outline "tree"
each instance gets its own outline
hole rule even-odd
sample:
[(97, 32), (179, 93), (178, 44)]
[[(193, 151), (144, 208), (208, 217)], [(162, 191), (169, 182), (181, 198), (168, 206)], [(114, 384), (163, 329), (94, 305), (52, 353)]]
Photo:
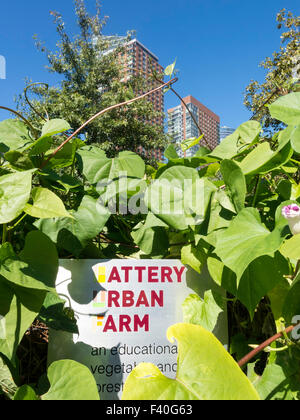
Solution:
[(299, 90), (300, 86), (299, 82), (300, 78), (300, 16), (294, 16), (291, 12), (287, 12), (286, 9), (282, 9), (277, 15), (278, 30), (285, 29), (281, 36), (281, 45), (278, 52), (274, 52), (272, 57), (268, 57), (259, 65), (268, 72), (263, 83), (252, 80), (250, 84), (246, 87), (245, 99), (244, 103), (249, 110), (254, 113), (253, 119), (260, 121), (265, 129), (266, 133), (271, 133), (277, 130), (282, 123), (271, 118), (269, 111), (266, 105), (274, 102), (281, 96), (291, 92)]
[[(136, 76), (124, 81), (123, 65), (120, 60), (120, 55), (125, 51), (123, 46), (113, 49), (111, 37), (103, 36), (103, 28), (107, 22), (107, 17), (102, 18), (100, 3), (96, 0), (96, 13), (93, 17), (87, 11), (84, 0), (74, 0), (77, 19), (79, 30), (79, 34), (72, 38), (67, 34), (62, 16), (56, 12), (51, 12), (60, 40), (57, 44), (57, 51), (49, 51), (44, 44), (37, 39), (37, 49), (46, 54), (49, 64), (46, 68), (51, 72), (64, 77), (59, 87), (49, 86), (42, 84), (33, 84), (28, 79), (25, 91), (25, 98), (22, 94), (18, 100), (18, 109), (32, 122), (37, 125), (41, 124), (45, 118), (65, 118), (74, 130), (80, 127), (85, 121), (98, 112), (110, 106), (133, 98), (137, 93), (148, 91), (154, 82)], [(161, 126), (148, 123), (162, 115), (154, 111), (153, 104), (145, 99), (122, 109), (114, 110), (90, 124), (84, 131), (85, 137), (88, 144), (98, 144), (111, 157), (121, 150), (139, 151), (143, 149), (149, 152), (156, 149), (162, 149), (165, 145), (166, 139)], [(27, 100), (27, 93), (29, 89), (35, 96), (31, 103)], [(128, 33), (128, 41), (132, 34)], [(110, 48), (111, 52), (107, 53)]]

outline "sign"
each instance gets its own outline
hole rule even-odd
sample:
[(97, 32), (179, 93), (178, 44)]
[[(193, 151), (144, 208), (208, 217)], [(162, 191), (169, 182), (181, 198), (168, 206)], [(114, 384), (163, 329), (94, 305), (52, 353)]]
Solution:
[[(91, 370), (95, 377), (102, 400), (114, 400), (120, 398), (127, 376), (141, 361), (156, 364), (166, 376), (172, 378), (176, 377), (178, 349), (176, 345), (169, 342), (166, 337), (167, 329), (172, 325), (183, 321), (182, 312), (182, 304), (189, 295), (197, 293), (203, 297), (205, 291), (216, 288), (208, 274), (200, 275), (177, 260), (136, 260), (125, 259), (104, 261), (86, 260), (61, 260), (57, 281), (57, 290), (60, 295), (68, 298), (78, 320), (79, 336), (63, 332), (50, 331), (48, 363), (63, 359), (72, 359), (84, 364)], [(225, 312), (219, 319), (215, 334), (223, 343), (227, 345), (227, 321)]]

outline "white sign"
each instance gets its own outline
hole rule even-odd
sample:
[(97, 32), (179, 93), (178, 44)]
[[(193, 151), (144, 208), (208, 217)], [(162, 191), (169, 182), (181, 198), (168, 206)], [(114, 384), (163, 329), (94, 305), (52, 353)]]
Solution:
[[(67, 296), (78, 319), (79, 336), (51, 330), (49, 352), (49, 363), (63, 359), (72, 359), (86, 365), (95, 376), (101, 399), (112, 400), (120, 398), (127, 376), (141, 362), (155, 363), (167, 377), (176, 378), (178, 347), (166, 339), (167, 329), (172, 325), (183, 321), (182, 312), (182, 304), (187, 296), (196, 292), (203, 297), (205, 291), (216, 287), (208, 276), (200, 276), (177, 260), (123, 260), (103, 261), (87, 260), (61, 260), (57, 282), (57, 291), (62, 296)], [(218, 324), (214, 332), (223, 343), (227, 345), (227, 324), (226, 313), (219, 318)]]

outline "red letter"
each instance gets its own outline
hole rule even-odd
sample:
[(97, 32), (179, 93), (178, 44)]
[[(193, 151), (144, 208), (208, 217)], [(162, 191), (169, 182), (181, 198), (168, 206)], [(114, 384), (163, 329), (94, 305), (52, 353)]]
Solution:
[(126, 315), (120, 315), (120, 332), (124, 332), (124, 328), (125, 328), (127, 332), (131, 332), (130, 324), (131, 320), (130, 316)]
[(133, 270), (133, 267), (122, 267), (121, 270), (125, 271), (125, 283), (128, 283), (129, 281), (129, 272)]
[(162, 283), (165, 283), (166, 280), (171, 283), (173, 282), (171, 275), (172, 275), (172, 268), (170, 267), (162, 267), (161, 272), (161, 279)]
[(138, 282), (141, 283), (142, 283), (143, 280), (142, 275), (144, 270), (145, 272), (146, 268), (147, 267), (135, 267), (135, 270), (138, 271)]
[(134, 305), (134, 293), (131, 291), (123, 291), (123, 307), (133, 307)]
[(136, 307), (139, 307), (143, 305), (146, 307), (149, 307), (149, 303), (147, 299), (146, 294), (144, 291), (142, 291), (139, 296), (138, 300), (137, 301)]
[(156, 302), (160, 307), (163, 307), (164, 305), (164, 292), (162, 291), (159, 292), (159, 297), (158, 294), (154, 291), (152, 291), (151, 294), (151, 307), (155, 307), (156, 306)]
[(108, 291), (108, 307), (113, 307), (113, 303), (114, 304), (116, 308), (117, 306), (119, 309), (120, 305), (119, 302), (120, 296), (119, 292), (115, 291)]
[(108, 330), (112, 330), (112, 332), (117, 332), (117, 329), (114, 321), (112, 315), (109, 315), (106, 322), (105, 326), (103, 330), (103, 332), (108, 332)]
[(176, 273), (177, 277), (178, 283), (181, 283), (182, 281), (182, 276), (186, 268), (187, 267), (182, 267), (179, 271), (177, 267), (174, 267), (175, 275)]
[(151, 283), (158, 283), (159, 281), (160, 280), (156, 277), (158, 273), (157, 272), (159, 268), (157, 267), (149, 267), (148, 276), (148, 282)]
[(140, 329), (144, 327), (145, 328), (145, 332), (149, 332), (149, 315), (145, 315), (142, 321), (137, 314), (136, 316), (135, 314), (134, 319), (134, 332), (138, 332), (140, 327)]
[(116, 282), (121, 283), (121, 279), (119, 275), (118, 271), (116, 267), (113, 267), (113, 268), (110, 275), (108, 282), (109, 283), (111, 283), (113, 281), (118, 281)]

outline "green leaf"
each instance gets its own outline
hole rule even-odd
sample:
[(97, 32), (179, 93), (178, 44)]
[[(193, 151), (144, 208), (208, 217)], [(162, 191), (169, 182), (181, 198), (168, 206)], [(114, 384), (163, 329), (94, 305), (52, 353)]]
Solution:
[(210, 156), (222, 159), (230, 159), (242, 153), (246, 150), (252, 145), (258, 141), (260, 132), (262, 128), (259, 122), (253, 121), (248, 121), (239, 126), (237, 130), (232, 134), (227, 137), (211, 152)]
[(211, 152), (210, 156), (213, 157), (220, 159), (230, 159), (236, 156), (244, 150), (244, 145), (242, 146), (240, 145), (239, 140), (239, 134), (236, 132), (227, 137)]
[(198, 138), (196, 138), (196, 137), (184, 140), (181, 144), (181, 148), (183, 152), (185, 152), (194, 146), (199, 145), (200, 142), (204, 136), (203, 134)]
[(236, 276), (233, 272), (220, 261), (213, 257), (208, 257), (208, 267), (210, 275), (217, 284), (239, 299), (249, 311), (251, 318), (254, 316), (255, 310), (261, 299), (267, 295), (272, 295), (272, 301), (275, 306), (275, 301), (274, 292), (284, 279), (283, 276), (289, 274), (289, 266), (287, 261), (278, 253), (276, 253), (274, 258), (267, 256), (259, 257), (249, 264), (242, 276), (239, 285), (237, 285)]
[(26, 148), (26, 150), (29, 150), (29, 156), (34, 156), (47, 152), (50, 148), (53, 142), (53, 138), (51, 137), (42, 137), (40, 138)]
[(81, 148), (77, 153), (81, 160), (82, 171), (84, 176), (90, 184), (95, 184), (103, 179), (108, 179), (110, 171), (112, 162), (106, 155), (104, 151), (99, 148), (94, 146)]
[(24, 385), (18, 389), (14, 397), (14, 400), (18, 401), (31, 400), (38, 400), (38, 397), (33, 389), (28, 385)]
[(217, 177), (217, 174), (220, 169), (220, 164), (217, 162), (208, 165), (200, 170), (199, 172), (199, 176), (202, 177), (206, 177), (213, 178)]
[(50, 137), (56, 134), (62, 133), (71, 129), (69, 123), (62, 119), (54, 119), (47, 121), (43, 126), (42, 131), (41, 138)]
[(280, 366), (276, 364), (269, 364), (264, 371), (263, 375), (260, 377), (256, 376), (254, 384), (262, 400), (294, 400), (293, 392), (291, 392), (289, 380), (286, 376), (284, 369)]
[(51, 188), (69, 192), (72, 188), (73, 189), (84, 186), (83, 185), (80, 179), (67, 174), (64, 174), (60, 175), (54, 172), (54, 171), (50, 171), (48, 172), (44, 172), (39, 175), (42, 176), (42, 181), (43, 185), (45, 185)]
[(271, 149), (269, 143), (265, 142), (260, 144), (252, 151), (248, 154), (240, 164), (240, 166), (244, 174), (249, 175), (253, 174), (258, 173), (260, 168), (273, 157), (274, 153)]
[(289, 275), (289, 266), (287, 261), (278, 253), (276, 253), (275, 257), (265, 256), (258, 258), (251, 263), (245, 271), (241, 279), (237, 294), (238, 299), (248, 308), (252, 320), (257, 306), (263, 297), (264, 297), (276, 287), (282, 280), (284, 275)]
[(215, 192), (214, 197), (223, 209), (227, 210), (235, 214), (236, 214), (236, 210), (231, 200), (228, 196), (224, 190), (217, 190), (219, 191)]
[(199, 326), (188, 324), (177, 324), (168, 330), (168, 339), (172, 342), (176, 339), (179, 345), (179, 352), (177, 376), (175, 380), (165, 377), (156, 366), (147, 363), (141, 364), (132, 372), (126, 381), (122, 399), (127, 400), (248, 400), (259, 400), (259, 396), (248, 379), (222, 345), (211, 333)]
[(261, 124), (257, 121), (248, 121), (240, 125), (236, 131), (237, 132), (244, 143), (249, 144), (253, 143), (259, 140), (259, 136), (262, 129)]
[(242, 171), (238, 165), (234, 162), (230, 160), (223, 160), (221, 164), (220, 170), (223, 177), (224, 181), (230, 192), (231, 198), (235, 206), (236, 211), (239, 212), (245, 207), (245, 202), (247, 190), (246, 181)]
[(50, 293), (50, 291), (47, 295), (39, 314), (39, 319), (50, 328), (55, 330), (59, 330), (67, 332), (74, 334), (78, 334), (78, 329), (76, 320), (72, 315), (72, 310), (65, 308), (66, 301), (62, 299), (55, 293)]
[[(70, 141), (54, 156), (50, 160), (44, 168), (45, 170), (54, 169), (52, 168), (58, 169), (67, 167), (72, 165), (75, 160), (75, 156), (76, 152), (84, 143), (80, 140), (75, 138)], [(45, 155), (46, 160), (53, 155), (54, 149), (48, 151)]]
[[(13, 379), (9, 369), (4, 363), (1, 357), (0, 358), (0, 396), (2, 391), (9, 399), (12, 399), (17, 389), (17, 387)], [(2, 338), (1, 335), (1, 331), (0, 334), (0, 338)]]
[(164, 156), (165, 154), (165, 158), (170, 159), (178, 159), (179, 157), (175, 148), (173, 144), (170, 144), (165, 151)]
[(72, 213), (73, 219), (68, 218), (52, 219), (48, 219), (40, 220), (35, 223), (35, 226), (47, 235), (55, 243), (77, 256), (88, 243), (88, 241), (96, 237), (101, 232), (110, 216), (109, 211), (98, 203), (98, 201), (88, 196), (85, 195), (77, 211)]
[(26, 331), (30, 326), (39, 312), (45, 298), (47, 292), (44, 290), (37, 290), (20, 287), (15, 284), (8, 282), (2, 277), (0, 277), (0, 314), (3, 318), (5, 323), (5, 329), (6, 333), (5, 337), (0, 337), (0, 352), (15, 366), (15, 358), (17, 349)]
[(217, 240), (217, 244), (215, 252), (226, 266), (236, 273), (238, 285), (244, 272), (250, 263), (260, 256), (267, 255), (272, 256), (280, 247), (283, 240), (281, 236), (281, 229), (276, 228), (272, 233), (261, 223), (259, 212), (253, 208), (246, 208), (240, 212), (236, 218), (232, 221), (227, 229), (219, 233)]
[(291, 260), (300, 260), (300, 235), (296, 235), (291, 238), (285, 241), (280, 248), (281, 253), (285, 258), (289, 258)]
[(138, 178), (140, 179), (144, 177), (146, 168), (143, 159), (138, 155), (132, 152), (121, 152), (117, 158), (111, 159), (107, 158), (105, 153), (99, 148), (91, 146), (92, 147), (84, 147), (77, 152), (81, 159), (81, 164), (83, 173), (86, 178), (92, 185), (102, 181), (107, 183), (110, 180), (118, 179), (126, 171), (127, 177)]
[(300, 153), (300, 123), (299, 126), (294, 129), (291, 136), (291, 144), (293, 149), (296, 153)]
[(168, 235), (166, 229), (168, 226), (162, 221), (151, 213), (149, 213), (144, 224), (142, 223), (136, 226), (132, 232), (131, 235), (134, 241), (146, 255), (161, 256), (165, 255), (169, 247)]
[(28, 128), (26, 124), (18, 120), (14, 119), (10, 119), (0, 122), (0, 152), (5, 153), (11, 150), (17, 150), (21, 151), (25, 147), (33, 141), (30, 135)]
[(29, 170), (34, 168), (34, 166), (32, 162), (29, 157), (28, 157), (24, 154), (18, 151), (10, 151), (6, 153), (5, 153), (4, 157), (6, 161), (8, 161), (13, 169), (24, 171)]
[(277, 187), (277, 189), (281, 197), (286, 201), (291, 200), (292, 190), (292, 183), (288, 180), (286, 179), (282, 179), (279, 183)]
[(240, 167), (245, 175), (262, 174), (267, 173), (271, 171), (280, 167), (289, 161), (293, 153), (291, 148), (289, 144), (288, 144), (282, 149), (275, 151), (275, 152), (271, 150), (269, 143), (261, 143), (250, 153), (246, 156), (244, 160), (240, 163)]
[(222, 298), (219, 294), (218, 299), (218, 304), (215, 298), (217, 296), (211, 291), (206, 291), (204, 297), (203, 301), (198, 295), (191, 295), (185, 300), (183, 304), (183, 308), (184, 322), (196, 325), (199, 325), (208, 331), (213, 332), (215, 328), (220, 314), (225, 310), (220, 306), (220, 302), (222, 302)]
[(170, 226), (179, 230), (185, 230), (190, 226), (201, 224), (204, 220), (205, 216), (210, 200), (212, 194), (217, 188), (205, 178), (200, 179), (198, 173), (195, 169), (181, 166), (173, 166), (163, 172), (159, 179), (149, 186), (145, 194), (145, 203), (152, 212)]
[(300, 314), (300, 275), (298, 275), (291, 286), (289, 291), (284, 301), (283, 308), (283, 316), (285, 320), (287, 323), (291, 323), (294, 317), (295, 316)]
[(276, 321), (280, 320), (282, 318), (283, 314), (283, 306), (287, 295), (290, 289), (290, 285), (287, 279), (283, 278), (280, 282), (274, 289), (269, 292), (268, 293), (268, 297), (270, 300), (272, 312)]
[(47, 400), (58, 401), (62, 400), (77, 401), (79, 400), (92, 401), (100, 400), (95, 380), (92, 374), (88, 368), (77, 362), (70, 360), (63, 360), (52, 363), (48, 370), (48, 377), (50, 384), (50, 388), (48, 392), (40, 398), (43, 400)]
[(291, 136), (294, 130), (294, 126), (288, 126), (286, 129), (282, 130), (278, 133), (278, 149), (280, 150), (286, 146), (290, 141), (291, 140)]
[(268, 106), (272, 118), (276, 119), (283, 122), (288, 125), (300, 125), (300, 92), (294, 92), (287, 95), (283, 96), (278, 99), (272, 104)]
[(34, 289), (46, 291), (52, 291), (55, 286), (55, 282), (58, 269), (58, 257), (55, 245), (50, 241), (48, 237), (41, 232), (33, 231), (26, 236), (25, 243), (25, 247), (18, 257), (14, 252), (11, 245), (8, 242), (0, 247), (0, 273), (7, 281), (23, 288)]
[(164, 72), (165, 76), (170, 76), (170, 78), (173, 74), (176, 64), (177, 58), (171, 65), (167, 66)]
[(36, 279), (45, 285), (49, 291), (56, 286), (55, 285), (58, 270), (59, 262), (57, 250), (53, 242), (44, 234), (38, 231), (33, 231), (28, 233), (25, 239), (25, 245), (19, 256), (21, 260), (28, 264), (28, 266), (33, 272)]
[(37, 187), (32, 190), (33, 205), (27, 204), (24, 209), (24, 212), (35, 218), (43, 219), (54, 218), (73, 218), (67, 211), (61, 199), (55, 194), (51, 191), (45, 188)]
[[(276, 388), (276, 381), (275, 386), (273, 392), (267, 397), (270, 399), (290, 399), (299, 400), (300, 386), (300, 379), (299, 375), (300, 367), (300, 350), (299, 345), (295, 345), (290, 347), (288, 351), (279, 352), (275, 354), (275, 358), (274, 363), (282, 368), (285, 378)], [(278, 345), (279, 348), (283, 345)]]
[(19, 216), (22, 212), (29, 199), (30, 195), (32, 178), (32, 171), (23, 171), (25, 172), (20, 172), (2, 176), (0, 178), (0, 224), (8, 223), (12, 221)]
[(196, 247), (192, 245), (187, 245), (183, 247), (182, 246), (181, 255), (181, 260), (182, 264), (187, 265), (188, 265), (196, 271), (196, 272), (201, 273), (202, 268), (205, 263), (207, 258), (206, 254), (200, 247)]
[(125, 151), (120, 153), (119, 153), (118, 157), (113, 160), (112, 166), (109, 177), (110, 179), (119, 178), (121, 172), (126, 172), (128, 177), (143, 178), (145, 174), (145, 163), (143, 159), (138, 155), (132, 152)]

